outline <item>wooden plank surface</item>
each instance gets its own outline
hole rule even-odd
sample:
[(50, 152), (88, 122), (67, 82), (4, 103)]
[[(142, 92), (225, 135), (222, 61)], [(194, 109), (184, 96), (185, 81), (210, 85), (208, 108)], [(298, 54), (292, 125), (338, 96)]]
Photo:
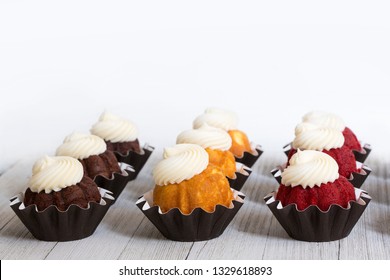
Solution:
[(9, 207), (9, 199), (26, 188), (32, 165), (35, 159), (20, 160), (0, 176), (0, 259), (390, 259), (390, 164), (379, 158), (370, 158), (367, 164), (374, 170), (363, 187), (373, 198), (365, 213), (348, 237), (339, 241), (320, 243), (310, 243), (293, 240), (286, 233), (273, 216), (264, 202), (263, 197), (278, 187), (269, 172), (275, 166), (285, 160), (282, 153), (275, 155), (263, 155), (253, 169), (252, 173), (242, 191), (246, 194), (245, 203), (222, 236), (216, 239), (200, 242), (176, 242), (165, 239), (135, 205), (137, 198), (154, 186), (150, 171), (161, 156), (161, 151), (155, 151), (135, 181), (130, 182), (118, 200), (111, 208), (93, 235), (86, 239), (70, 242), (46, 242), (35, 240)]

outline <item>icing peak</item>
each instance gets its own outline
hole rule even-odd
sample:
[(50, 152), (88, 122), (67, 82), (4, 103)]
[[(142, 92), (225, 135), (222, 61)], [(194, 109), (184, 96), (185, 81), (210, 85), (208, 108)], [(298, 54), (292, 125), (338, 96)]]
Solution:
[(56, 152), (56, 156), (70, 156), (79, 159), (84, 159), (89, 157), (93, 155), (98, 155), (105, 152), (107, 148), (106, 144), (103, 139), (97, 136), (88, 134), (76, 133), (72, 133), (65, 138), (63, 144), (59, 146)]
[(165, 158), (157, 164), (153, 171), (153, 175), (156, 185), (161, 186), (171, 184), (177, 184), (185, 180), (191, 179), (194, 176), (199, 174), (205, 170), (209, 162), (209, 158), (207, 153), (201, 146), (194, 144), (179, 144), (169, 148), (165, 148), (163, 156)]
[(317, 125), (318, 126), (334, 129), (341, 131), (345, 130), (345, 124), (341, 117), (331, 113), (318, 111), (313, 111), (308, 113), (303, 116), (302, 121), (305, 122)]
[(339, 148), (343, 146), (345, 140), (343, 135), (341, 131), (329, 128), (318, 126), (314, 124), (304, 122), (298, 125), (295, 130), (295, 138), (293, 141), (292, 145), (294, 149), (311, 150), (318, 150), (316, 151), (329, 150), (335, 148)]
[(204, 123), (206, 123), (211, 126), (215, 127), (220, 128), (226, 131), (236, 129), (238, 125), (238, 118), (235, 113), (230, 111), (217, 108), (207, 108), (204, 113), (196, 118), (193, 122), (193, 128), (197, 129), (197, 128), (201, 127)]
[(91, 133), (100, 137), (107, 141), (114, 142), (112, 143), (133, 141), (137, 139), (138, 135), (138, 130), (134, 123), (128, 120), (124, 119), (120, 117), (107, 112), (104, 112), (100, 117), (98, 122), (93, 125), (91, 129)]
[(186, 143), (197, 144), (205, 148), (209, 148), (215, 150), (220, 150), (224, 151), (229, 150), (232, 144), (232, 140), (228, 133), (224, 130), (219, 128), (209, 126), (207, 123), (205, 123), (197, 129), (189, 130), (183, 132), (178, 135), (176, 142), (178, 144)]
[(65, 156), (61, 156), (51, 157), (45, 156), (37, 161), (34, 165), (32, 171), (32, 176), (29, 182), (29, 186), (32, 191), (38, 193), (45, 190), (45, 193), (50, 193), (53, 191), (58, 191), (69, 186), (74, 185), (78, 183), (82, 180), (84, 172), (82, 164), (78, 160), (74, 158)]
[(310, 150), (302, 151), (298, 150), (297, 153), (292, 156), (289, 162), (289, 165), (281, 174), (283, 185), (292, 187), (301, 186), (304, 188), (318, 186), (324, 183), (333, 182), (339, 178), (338, 165), (336, 161), (330, 156), (324, 153)]

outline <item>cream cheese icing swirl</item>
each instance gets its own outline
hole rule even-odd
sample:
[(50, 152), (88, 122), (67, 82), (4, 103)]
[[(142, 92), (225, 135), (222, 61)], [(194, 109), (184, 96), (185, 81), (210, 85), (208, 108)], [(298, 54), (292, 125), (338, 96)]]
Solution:
[(224, 151), (229, 150), (232, 144), (232, 140), (228, 133), (224, 130), (219, 128), (209, 126), (206, 123), (197, 129), (189, 130), (183, 132), (178, 135), (176, 142), (178, 144), (186, 143), (197, 144), (204, 148), (209, 148), (215, 150), (220, 150)]
[(32, 192), (38, 193), (45, 190), (45, 193), (50, 193), (53, 191), (58, 191), (69, 186), (74, 185), (78, 183), (82, 180), (83, 176), (83, 167), (81, 163), (76, 159), (71, 157), (65, 156), (61, 156), (51, 157), (45, 156), (36, 162), (33, 167), (32, 172), (32, 176), (29, 182), (29, 187)]
[(341, 131), (345, 130), (345, 124), (341, 117), (338, 116), (334, 114), (325, 112), (317, 111), (313, 111), (308, 113), (303, 116), (302, 121), (305, 122), (317, 125), (318, 126), (334, 129)]
[(64, 141), (62, 145), (57, 148), (56, 155), (59, 156), (70, 156), (79, 159), (84, 159), (89, 157), (93, 155), (98, 155), (105, 152), (107, 148), (106, 144), (103, 139), (95, 135), (86, 134), (78, 133), (72, 133), (64, 139)]
[(130, 121), (117, 116), (107, 112), (104, 112), (100, 117), (98, 122), (93, 125), (91, 129), (91, 133), (100, 137), (107, 141), (114, 142), (112, 143), (133, 141), (137, 139), (138, 135), (138, 130), (135, 124)]
[(339, 148), (343, 146), (345, 140), (343, 135), (341, 131), (329, 128), (321, 127), (313, 124), (307, 123), (302, 123), (296, 126), (295, 133), (295, 138), (293, 141), (292, 145), (294, 149), (311, 150), (316, 150), (320, 151), (325, 150), (329, 150), (335, 148)]
[(191, 179), (194, 176), (199, 174), (205, 170), (209, 162), (209, 158), (207, 153), (201, 146), (194, 144), (179, 144), (172, 147), (165, 148), (163, 156), (165, 158), (157, 164), (153, 171), (153, 175), (156, 185), (161, 186), (171, 184), (178, 184), (185, 180)]
[(238, 119), (235, 113), (230, 111), (217, 108), (207, 108), (204, 113), (196, 118), (193, 122), (193, 128), (196, 129), (200, 127), (205, 123), (211, 126), (215, 127), (220, 128), (226, 131), (237, 129), (238, 123)]
[(330, 156), (322, 152), (308, 150), (306, 151), (302, 151), (298, 150), (297, 153), (292, 156), (289, 162), (289, 165), (281, 174), (283, 185), (292, 187), (301, 186), (304, 188), (318, 186), (334, 181), (339, 178), (338, 165), (336, 161)]

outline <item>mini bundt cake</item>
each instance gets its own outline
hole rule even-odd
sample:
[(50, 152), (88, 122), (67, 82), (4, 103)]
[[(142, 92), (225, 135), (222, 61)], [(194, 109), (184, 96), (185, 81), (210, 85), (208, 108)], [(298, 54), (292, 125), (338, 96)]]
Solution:
[(344, 145), (350, 149), (358, 151), (362, 150), (361, 144), (356, 136), (352, 131), (352, 130), (345, 126), (344, 121), (337, 115), (325, 112), (317, 111), (313, 111), (304, 115), (302, 119), (303, 122), (314, 124), (321, 127), (330, 128), (338, 130), (342, 132), (345, 139)]
[(119, 153), (123, 155), (127, 155), (131, 151), (138, 153), (141, 153), (141, 149), (138, 138), (138, 130), (136, 126), (130, 121), (117, 116), (107, 112), (104, 112), (100, 117), (98, 122), (93, 125), (91, 129), (91, 133), (100, 137), (106, 142), (108, 150)]
[(232, 145), (230, 149), (231, 152), (238, 157), (242, 157), (244, 153), (245, 152), (249, 152), (252, 150), (251, 145), (247, 136), (243, 131), (235, 129), (236, 130), (229, 130), (228, 132), (232, 140)]
[(297, 149), (304, 150), (314, 150), (323, 152), (331, 156), (336, 161), (339, 166), (339, 174), (349, 179), (352, 172), (357, 172), (356, 161), (352, 150), (344, 145), (344, 137), (340, 130), (322, 127), (312, 124), (304, 122), (296, 126), (295, 133), (295, 138), (292, 144), (292, 148), (288, 156), (288, 160), (296, 153)]
[(238, 123), (238, 118), (235, 113), (225, 110), (217, 108), (207, 108), (204, 113), (196, 118), (193, 122), (193, 128), (196, 129), (200, 127), (205, 123), (211, 126), (215, 127), (220, 128), (228, 132), (232, 140), (230, 151), (237, 157), (242, 157), (244, 152), (251, 152), (252, 150), (248, 137), (245, 133), (237, 129)]
[(29, 187), (26, 191), (24, 197), (24, 206), (35, 205), (39, 211), (44, 211), (48, 206), (54, 205), (61, 211), (66, 211), (70, 205), (77, 205), (82, 208), (87, 208), (90, 202), (100, 203), (101, 197), (97, 185), (88, 177), (83, 175), (83, 168), (80, 162), (73, 158), (65, 156), (49, 157), (46, 156), (35, 163), (33, 167), (32, 176), (29, 182)]
[(56, 154), (58, 156), (69, 156), (78, 159), (81, 163), (84, 169), (85, 175), (93, 179), (94, 177), (100, 175), (111, 179), (112, 173), (121, 173), (121, 171), (117, 160), (113, 152), (108, 150), (105, 141), (98, 136), (78, 133), (74, 133), (66, 137), (62, 145), (57, 149)]
[(229, 151), (232, 141), (227, 132), (221, 129), (204, 124), (197, 129), (188, 130), (183, 132), (178, 135), (176, 142), (178, 144), (195, 144), (199, 145), (205, 149), (209, 156), (209, 163), (220, 167), (222, 171), (227, 177), (231, 178), (235, 178), (236, 166), (234, 155)]
[(357, 137), (352, 131), (352, 130), (347, 127), (345, 127), (345, 128), (342, 132), (345, 139), (345, 146), (353, 150), (360, 151), (362, 150), (362, 146), (361, 146), (360, 142)]
[(213, 212), (217, 204), (228, 207), (232, 204), (233, 194), (226, 177), (219, 167), (209, 163), (207, 152), (201, 146), (194, 144), (179, 144), (173, 147), (165, 149), (164, 155), (164, 159), (158, 163), (153, 172), (153, 174), (156, 185), (153, 192), (153, 204), (159, 206), (163, 214), (173, 208), (177, 208), (184, 214), (189, 214), (196, 208), (201, 208), (208, 212)]
[(331, 205), (335, 204), (345, 208), (347, 208), (350, 201), (356, 200), (354, 188), (352, 184), (343, 176), (338, 173), (338, 166), (335, 160), (327, 154), (321, 152), (308, 150), (306, 151), (299, 151), (291, 157), (288, 167), (281, 174), (282, 179), (281, 184), (277, 192), (276, 199), (280, 201), (284, 207), (290, 204), (296, 204), (298, 210), (303, 210), (312, 205), (316, 205), (323, 211), (327, 211)]

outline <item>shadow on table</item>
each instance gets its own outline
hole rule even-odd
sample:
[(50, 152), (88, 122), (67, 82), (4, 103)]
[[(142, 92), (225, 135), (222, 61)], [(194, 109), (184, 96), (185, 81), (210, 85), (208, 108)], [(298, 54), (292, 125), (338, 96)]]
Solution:
[[(249, 213), (245, 213), (243, 219), (239, 221), (234, 222), (232, 226), (236, 228), (240, 232), (244, 232), (255, 235), (260, 236), (267, 237), (271, 237), (281, 239), (289, 239), (289, 236), (277, 221), (271, 212), (265, 204), (252, 209)], [(235, 219), (240, 219), (240, 217), (236, 217)]]

